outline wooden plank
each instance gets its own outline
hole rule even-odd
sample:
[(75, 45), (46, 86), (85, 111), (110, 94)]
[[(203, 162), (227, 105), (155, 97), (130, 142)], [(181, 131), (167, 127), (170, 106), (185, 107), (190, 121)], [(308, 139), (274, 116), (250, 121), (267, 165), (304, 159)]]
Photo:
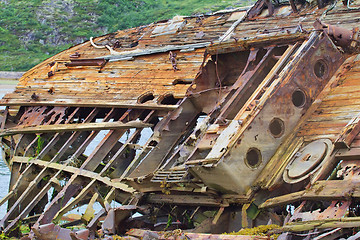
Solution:
[(244, 40), (234, 40), (221, 43), (222, 42), (215, 44), (211, 45), (207, 48), (209, 53), (213, 55), (238, 51), (242, 51), (250, 49), (252, 47), (256, 47), (270, 45), (274, 45), (284, 43), (288, 44), (292, 42), (296, 42), (304, 40), (309, 36), (307, 33), (300, 33), (290, 34), (286, 33), (277, 36), (273, 36), (265, 35), (263, 37), (257, 36), (251, 37)]
[(190, 160), (186, 162), (185, 161), (185, 165), (189, 166), (190, 165), (198, 165), (213, 164), (217, 162), (219, 160), (217, 159), (199, 159), (195, 160)]
[(339, 149), (340, 148), (350, 148), (350, 146), (353, 141), (360, 131), (360, 114), (359, 114), (356, 116), (347, 124), (339, 135), (335, 142), (335, 148)]
[(132, 193), (136, 190), (132, 188), (125, 184), (118, 181), (114, 181), (107, 177), (102, 177), (101, 175), (94, 172), (83, 169), (75, 168), (77, 167), (67, 166), (65, 165), (52, 162), (44, 161), (36, 159), (30, 159), (26, 157), (19, 157), (16, 156), (13, 158), (13, 162), (29, 164), (28, 163), (34, 164), (40, 167), (53, 169), (55, 170), (62, 171), (73, 174), (76, 174), (80, 176), (89, 178), (93, 180), (94, 179), (107, 185), (107, 186), (111, 186), (121, 190), (125, 192)]
[(35, 133), (47, 133), (54, 132), (58, 133), (61, 132), (84, 131), (90, 131), (122, 129), (137, 128), (141, 128), (152, 127), (153, 124), (144, 123), (140, 121), (131, 121), (126, 123), (118, 122), (110, 122), (90, 123), (68, 124), (63, 124), (43, 125), (32, 127), (18, 127), (4, 130), (0, 132), (0, 137), (18, 134)]
[(347, 112), (326, 114), (322, 113), (317, 115), (318, 114), (315, 114), (309, 119), (308, 120), (309, 123), (313, 122), (322, 123), (320, 122), (332, 121), (336, 121), (340, 120), (349, 121), (357, 115), (358, 115), (359, 112), (357, 111), (353, 112)]
[(360, 105), (360, 98), (358, 97), (354, 97), (356, 98), (352, 98), (344, 99), (340, 101), (337, 99), (331, 100), (327, 100), (323, 101), (323, 107), (330, 107), (347, 106), (352, 106), (354, 107)]
[(137, 49), (132, 51), (128, 51), (118, 52), (114, 51), (112, 54), (105, 56), (104, 55), (104, 59), (108, 59), (112, 62), (113, 61), (120, 61), (127, 58), (132, 57), (147, 55), (150, 55), (158, 53), (162, 53), (172, 51), (190, 49), (194, 49), (203, 48), (208, 46), (212, 43), (210, 42), (205, 42), (201, 43), (193, 44), (173, 45), (170, 45), (162, 47), (154, 48), (141, 49)]
[(306, 123), (298, 133), (297, 136), (323, 135), (332, 134), (339, 134), (348, 121), (338, 120), (340, 121), (332, 122), (328, 122), (330, 121), (325, 122), (310, 124)]
[(351, 113), (355, 115), (360, 111), (358, 110), (360, 107), (348, 106), (329, 107), (324, 106), (320, 106), (317, 110), (316, 113), (319, 114), (342, 114), (340, 113), (349, 114)]
[(106, 101), (91, 99), (92, 100), (85, 99), (87, 100), (75, 99), (62, 99), (47, 101), (20, 100), (12, 99), (13, 100), (6, 99), (2, 99), (0, 102), (0, 106), (55, 106), (78, 107), (103, 107), (112, 108), (110, 107), (119, 108), (125, 108), (144, 109), (167, 110), (173, 110), (178, 108), (178, 105), (162, 105), (149, 103), (139, 104), (135, 104), (127, 103), (123, 101), (110, 100)]
[(357, 183), (350, 180), (330, 180), (326, 181), (318, 181), (308, 189), (301, 191), (292, 193), (269, 199), (260, 205), (259, 208), (268, 208), (283, 205), (302, 200), (326, 200), (330, 201), (335, 200), (344, 200), (350, 198), (360, 198), (360, 187)]
[(335, 140), (337, 136), (337, 134), (321, 134), (319, 135), (308, 135), (303, 137), (305, 143), (306, 142), (311, 142), (319, 139), (323, 139), (327, 138), (331, 140), (331, 141), (335, 141)]
[(358, 134), (354, 139), (350, 146), (350, 148), (360, 148), (360, 141), (359, 137), (360, 137)]
[[(122, 88), (119, 86), (114, 87), (118, 91), (115, 92), (108, 90), (114, 86), (102, 87), (96, 90), (91, 89), (91, 86), (86, 87), (81, 90), (71, 90), (61, 86), (56, 86), (56, 91), (60, 91), (55, 95), (50, 95), (46, 89), (42, 88), (34, 88), (33, 91), (27, 90), (22, 91), (21, 94), (12, 93), (5, 96), (1, 102), (9, 103), (8, 105), (18, 102), (24, 102), (29, 105), (29, 103), (33, 105), (43, 102), (53, 102), (57, 104), (64, 104), (64, 102), (68, 102), (71, 104), (83, 104), (87, 102), (95, 104), (106, 102), (109, 104), (120, 106), (138, 105), (138, 98), (145, 93), (152, 93), (154, 97), (155, 97), (167, 94), (172, 94), (176, 98), (181, 98), (185, 97), (184, 84), (177, 84), (176, 86), (164, 84), (166, 85), (156, 86), (150, 91), (147, 87), (133, 88), (126, 86)], [(152, 101), (142, 105), (148, 109), (152, 109), (146, 104), (152, 104), (153, 108), (163, 109), (162, 105), (154, 104)], [(39, 97), (37, 101), (32, 100), (32, 96), (35, 92)], [(77, 88), (76, 84), (72, 87)], [(137, 108), (141, 108), (139, 105)]]
[(303, 222), (296, 222), (290, 223), (278, 230), (286, 232), (288, 231), (299, 232), (306, 231), (314, 229), (339, 228), (352, 228), (359, 227), (360, 225), (360, 217), (346, 217), (342, 218), (336, 218), (332, 219), (318, 220)]
[(199, 206), (197, 205), (206, 206), (221, 206), (221, 200), (210, 196), (202, 195), (197, 195), (188, 193), (185, 195), (177, 195), (157, 194), (149, 195), (147, 199), (149, 203), (175, 204), (193, 206)]
[(335, 156), (338, 160), (355, 160), (360, 159), (360, 148), (355, 148), (351, 147), (353, 148), (347, 149), (348, 148), (338, 150)]
[(144, 239), (151, 233), (155, 236), (159, 236), (159, 237), (155, 239), (163, 240), (170, 239), (186, 239), (209, 240), (255, 240), (253, 239), (262, 240), (266, 240), (270, 238), (268, 236), (248, 235), (239, 235), (217, 234), (209, 234), (199, 233), (183, 232), (179, 231), (180, 235), (173, 234), (175, 233), (173, 232), (158, 232), (141, 229), (131, 229), (125, 234), (142, 239)]

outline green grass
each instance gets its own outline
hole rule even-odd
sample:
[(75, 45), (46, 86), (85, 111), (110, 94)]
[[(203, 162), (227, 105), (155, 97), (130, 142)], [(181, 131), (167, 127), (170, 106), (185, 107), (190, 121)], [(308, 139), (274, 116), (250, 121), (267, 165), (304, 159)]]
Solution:
[(165, 19), (169, 19), (176, 15), (188, 15), (206, 13), (232, 7), (237, 7), (251, 4), (250, 0), (181, 0), (102, 0), (9, 0), (0, 3), (0, 45), (0, 71), (25, 71), (55, 54), (87, 39), (92, 36), (97, 36), (123, 29), (134, 27)]

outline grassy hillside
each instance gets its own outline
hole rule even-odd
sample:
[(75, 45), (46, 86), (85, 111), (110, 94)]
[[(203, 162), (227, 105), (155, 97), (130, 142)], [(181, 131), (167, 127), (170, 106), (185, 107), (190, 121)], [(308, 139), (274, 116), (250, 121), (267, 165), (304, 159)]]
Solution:
[(0, 71), (25, 71), (52, 55), (73, 45), (82, 42), (92, 36), (97, 36), (118, 30), (147, 24), (159, 20), (171, 18), (176, 15), (188, 15), (211, 12), (227, 8), (249, 5), (251, 0), (133, 0), (0, 0), (0, 45)]

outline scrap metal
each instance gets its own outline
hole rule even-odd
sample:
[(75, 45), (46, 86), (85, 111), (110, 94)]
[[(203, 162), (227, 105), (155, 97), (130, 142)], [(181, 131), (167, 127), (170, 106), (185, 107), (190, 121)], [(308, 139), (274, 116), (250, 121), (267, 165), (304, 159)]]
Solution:
[[(7, 212), (0, 221), (1, 232), (10, 236), (20, 236), (20, 224), (27, 224), (32, 228), (26, 239), (119, 239), (121, 235), (125, 239), (274, 239), (338, 239), (357, 239), (360, 225), (359, 189), (360, 155), (360, 84), (360, 36), (359, 32), (360, 12), (357, 2), (323, 1), (314, 2), (258, 0), (253, 6), (221, 11), (207, 15), (183, 17), (177, 16), (172, 19), (93, 38), (49, 58), (24, 74), (14, 92), (5, 95), (0, 103), (6, 109), (2, 111), (0, 136), (4, 159), (11, 172), (9, 192), (0, 202), (7, 205)], [(254, 236), (243, 235), (247, 228)], [(264, 232), (254, 231), (261, 228), (268, 229)], [(74, 212), (81, 213), (74, 219)]]

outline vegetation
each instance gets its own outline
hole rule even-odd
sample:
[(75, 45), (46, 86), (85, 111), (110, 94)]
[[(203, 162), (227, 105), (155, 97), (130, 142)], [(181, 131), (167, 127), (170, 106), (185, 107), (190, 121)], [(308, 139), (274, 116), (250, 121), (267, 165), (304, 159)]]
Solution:
[(280, 229), (280, 227), (279, 225), (271, 224), (269, 225), (261, 225), (257, 227), (249, 228), (244, 228), (238, 231), (239, 232), (232, 232), (227, 234), (232, 235), (248, 235), (265, 236), (270, 236), (271, 239), (277, 239), (278, 235), (279, 234), (274, 234), (273, 235), (272, 230)]
[(148, 24), (155, 21), (171, 18), (176, 15), (188, 15), (206, 13), (232, 7), (248, 5), (250, 0), (171, 0), (58, 0), (0, 0), (0, 42), (0, 71), (25, 71), (49, 57), (75, 44), (82, 42), (92, 36), (97, 36), (123, 29)]

